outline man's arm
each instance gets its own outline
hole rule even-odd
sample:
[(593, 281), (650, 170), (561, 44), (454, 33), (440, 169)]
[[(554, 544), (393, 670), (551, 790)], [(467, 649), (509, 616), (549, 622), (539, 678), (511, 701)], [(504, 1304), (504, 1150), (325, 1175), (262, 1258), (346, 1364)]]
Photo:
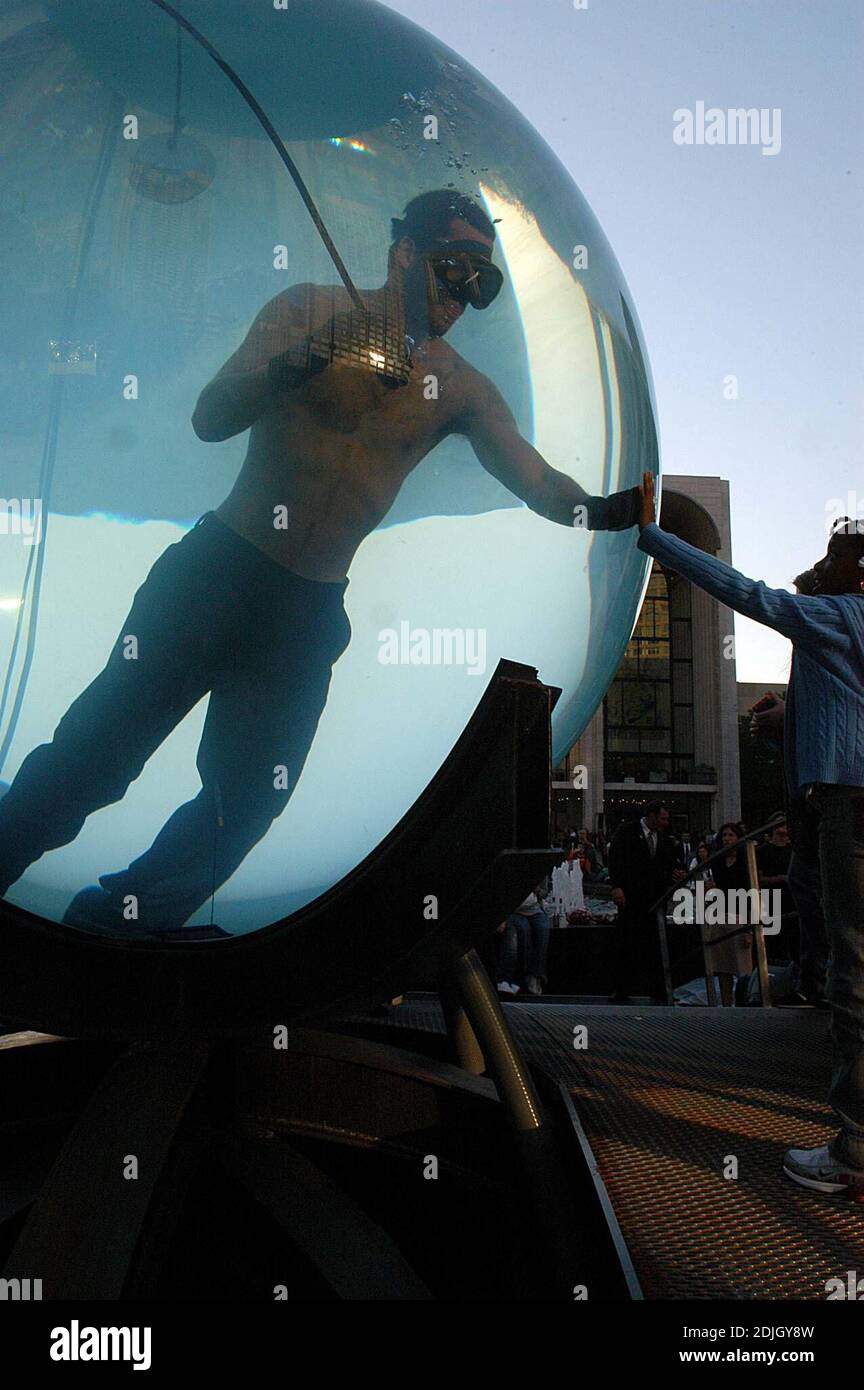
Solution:
[(468, 402), (459, 418), (457, 429), (466, 435), (483, 467), (538, 514), (564, 526), (580, 525), (588, 529), (624, 529), (637, 523), (639, 495), (636, 488), (606, 498), (591, 496), (573, 479), (550, 466), (538, 451), (524, 439), (504, 399), (491, 381), (480, 373), (470, 370)]
[(269, 361), (311, 332), (311, 286), (298, 285), (274, 297), (259, 312), (241, 345), (201, 393), (192, 416), (192, 425), (197, 436), (205, 442), (221, 441), (247, 430), (279, 397), (279, 390), (268, 370)]

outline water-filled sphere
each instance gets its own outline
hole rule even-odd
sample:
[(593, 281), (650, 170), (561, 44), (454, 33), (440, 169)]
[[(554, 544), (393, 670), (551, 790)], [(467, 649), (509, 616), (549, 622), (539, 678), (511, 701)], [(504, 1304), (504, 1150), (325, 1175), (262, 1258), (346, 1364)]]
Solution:
[[(503, 288), (487, 309), (466, 308), (445, 338), (457, 355), (496, 385), (520, 432), (549, 465), (598, 495), (629, 487), (658, 462), (649, 373), (635, 310), (613, 253), (577, 186), (535, 131), (493, 86), (440, 41), (370, 0), (177, 1), (206, 44), (154, 0), (2, 0), (0, 8), (0, 236), (4, 260), (0, 353), (3, 525), (0, 541), (0, 665), (5, 680), (0, 777), (12, 784), (27, 754), (48, 742), (68, 708), (111, 660), (145, 663), (149, 653), (121, 650), (134, 597), (156, 561), (231, 494), (251, 441), (247, 430), (209, 441), (198, 437), (191, 421), (201, 391), (239, 347), (265, 304), (296, 286), (342, 286), (329, 249), (277, 146), (281, 143), (359, 294), (385, 285), (393, 219), (415, 195), (440, 188), (471, 196), (494, 223)], [(215, 921), (229, 933), (258, 929), (313, 899), (357, 865), (409, 809), (453, 746), (501, 657), (537, 666), (541, 679), (564, 690), (554, 715), (555, 757), (561, 756), (588, 721), (620, 661), (637, 610), (645, 569), (632, 532), (594, 532), (544, 519), (478, 458), (468, 428), (449, 428), (389, 496), (375, 469), (392, 467), (401, 447), (382, 415), (381, 437), (363, 427), (363, 458), (352, 452), (360, 424), (331, 421), (341, 475), (321, 452), (307, 516), (294, 505), (286, 525), (311, 601), (340, 576), (313, 572), (299, 530), (325, 525), (328, 508), (387, 506), (353, 557), (343, 601), (350, 625), (299, 780), (281, 812), (189, 922)], [(197, 759), (210, 691), (186, 688), (154, 710), (141, 695), (83, 725), (55, 797), (100, 800), (73, 838), (43, 853), (7, 891), (11, 901), (59, 922), (73, 895), (142, 856), (174, 813), (202, 791)], [(261, 589), (255, 641), (285, 652), (277, 716), (290, 731), (304, 718), (303, 671), (316, 665), (314, 629), (273, 602), (268, 580)], [(192, 598), (168, 573), (150, 601), (193, 666), (200, 625), (235, 602), (236, 576), (215, 562)], [(291, 432), (268, 460), (289, 490), (297, 484)], [(256, 682), (248, 681), (245, 734), (255, 740)], [(231, 668), (231, 612), (213, 660)], [(280, 594), (279, 560), (261, 560)], [(224, 828), (214, 802), (213, 837)]]

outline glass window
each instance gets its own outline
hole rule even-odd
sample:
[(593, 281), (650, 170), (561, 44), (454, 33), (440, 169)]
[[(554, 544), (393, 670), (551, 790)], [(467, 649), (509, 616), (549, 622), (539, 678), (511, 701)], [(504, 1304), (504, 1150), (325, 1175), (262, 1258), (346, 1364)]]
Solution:
[(616, 726), (621, 724), (621, 706), (623, 682), (616, 679), (606, 695), (605, 710), (606, 724), (607, 728)]
[(639, 619), (605, 703), (606, 774), (611, 781), (629, 777), (645, 782), (659, 773), (669, 780), (685, 780), (693, 761), (693, 696), (690, 586), (673, 575), (668, 580), (661, 567), (655, 564)]
[(693, 713), (692, 706), (675, 706), (675, 746), (677, 754), (692, 754), (694, 749), (693, 738)]
[(661, 605), (658, 603), (655, 608), (655, 636), (662, 638), (669, 638), (669, 617), (668, 602)]
[(639, 664), (639, 644), (635, 639), (631, 639), (628, 643), (624, 658), (622, 660), (618, 675), (621, 676), (634, 675), (638, 674)]
[(691, 625), (689, 620), (681, 621), (676, 620), (672, 625), (672, 634), (675, 653), (675, 657), (679, 659), (692, 659)]
[(691, 602), (691, 587), (689, 583), (677, 576), (673, 576), (669, 584), (669, 600), (672, 619), (690, 620), (692, 611)]
[(629, 734), (622, 730), (610, 731), (607, 743), (608, 749), (613, 752), (639, 752), (639, 735), (635, 733)]
[(634, 631), (635, 638), (651, 638), (654, 634), (654, 613), (655, 605), (653, 599), (646, 597)]
[(654, 686), (656, 705), (656, 716), (653, 722), (662, 726), (671, 727), (671, 691), (669, 682), (655, 682)]
[(655, 683), (632, 681), (622, 687), (622, 697), (623, 722), (625, 726), (653, 726), (655, 722), (655, 711), (656, 691), (661, 688)]
[(676, 660), (673, 664), (673, 686), (675, 705), (692, 705), (693, 701), (692, 676), (692, 663), (685, 661)]
[(670, 647), (668, 641), (661, 640), (639, 641), (639, 672), (643, 676), (668, 680)]

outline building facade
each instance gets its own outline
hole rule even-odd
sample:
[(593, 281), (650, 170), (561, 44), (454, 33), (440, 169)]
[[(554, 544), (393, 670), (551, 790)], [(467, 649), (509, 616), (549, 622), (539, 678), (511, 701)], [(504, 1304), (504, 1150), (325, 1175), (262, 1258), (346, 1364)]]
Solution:
[[(669, 805), (675, 828), (697, 834), (741, 817), (741, 804), (733, 614), (729, 609), (653, 561), (647, 592), (626, 654), (600, 708), (552, 777), (555, 829), (604, 829), (608, 832), (647, 800), (657, 796)], [(720, 478), (683, 475), (664, 476), (660, 522), (663, 528), (725, 561), (732, 562), (728, 482)]]

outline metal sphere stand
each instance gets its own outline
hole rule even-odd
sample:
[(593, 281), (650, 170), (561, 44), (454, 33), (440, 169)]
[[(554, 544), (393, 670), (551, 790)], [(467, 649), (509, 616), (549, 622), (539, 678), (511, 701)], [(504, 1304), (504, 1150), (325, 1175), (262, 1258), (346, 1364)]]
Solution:
[[(436, 1222), (444, 1243), (465, 1239), (493, 1296), (570, 1298), (589, 1264), (596, 1270), (598, 1206), (578, 1143), (569, 1158), (549, 1120), (476, 950), (550, 868), (550, 715), (557, 693), (539, 683), (534, 669), (502, 661), (457, 746), (413, 808), (370, 856), (339, 884), (292, 917), (246, 937), (165, 944), (97, 938), (0, 903), (0, 1017), (6, 1027), (39, 1031), (0, 1037), (0, 1243), (5, 1279), (40, 1279), (43, 1299), (172, 1298), (173, 1280), (200, 1277), (213, 1226), (263, 1222), (252, 1273), (232, 1264), (225, 1296), (411, 1299), (450, 1296), (466, 1250), (436, 1248)], [(437, 980), (448, 1028), (448, 1057), (430, 1056), (370, 1039), (350, 1020), (420, 981)], [(604, 1266), (608, 1297), (630, 1297), (612, 1251)], [(513, 1235), (507, 1255), (489, 1231), (503, 1219)], [(195, 1237), (187, 1215), (203, 1185), (207, 1190)], [(430, 894), (438, 901), (435, 920), (423, 913)]]

